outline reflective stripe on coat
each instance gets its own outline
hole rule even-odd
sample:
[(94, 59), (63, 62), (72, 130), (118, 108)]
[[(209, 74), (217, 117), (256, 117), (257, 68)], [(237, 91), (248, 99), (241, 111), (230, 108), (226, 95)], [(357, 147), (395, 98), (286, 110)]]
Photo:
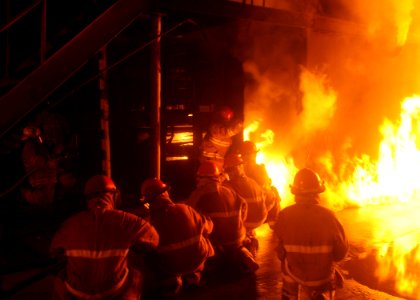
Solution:
[(51, 246), (51, 250), (64, 249), (67, 256), (67, 265), (64, 279), (66, 283), (68, 290), (77, 296), (82, 294), (94, 298), (105, 293), (109, 296), (115, 293), (119, 293), (127, 275), (127, 259), (128, 249), (132, 246), (143, 246), (153, 248), (157, 247), (159, 239), (157, 232), (148, 222), (132, 214), (112, 209), (98, 209), (94, 211), (86, 211), (80, 212), (65, 221), (54, 237)]
[(208, 216), (213, 220), (214, 228), (210, 238), (212, 242), (215, 246), (238, 246), (242, 245), (245, 235), (244, 220), (246, 216), (247, 206), (246, 202), (241, 198), (236, 195), (233, 191), (223, 186), (215, 180), (202, 178), (195, 190), (191, 194), (187, 202), (190, 205), (200, 212)]
[(285, 263), (287, 259), (287, 266), (291, 276), (298, 279), (299, 281), (311, 283), (322, 282), (331, 278), (334, 271), (334, 263), (343, 259), (348, 251), (348, 244), (343, 227), (332, 211), (320, 205), (316, 202), (311, 203), (298, 203), (285, 208), (279, 213), (278, 219), (274, 227), (274, 231), (279, 239), (279, 249), (281, 253), (281, 259)]
[(233, 189), (238, 195), (245, 199), (248, 205), (247, 217), (245, 221), (245, 226), (248, 231), (255, 229), (260, 226), (266, 221), (268, 212), (265, 201), (265, 196), (263, 190), (256, 181), (244, 175), (242, 176), (238, 176), (234, 178), (230, 178), (230, 180), (225, 183), (226, 186)]
[(213, 223), (210, 218), (200, 214), (190, 206), (179, 203), (173, 203), (171, 200), (164, 197), (159, 197), (154, 199), (150, 206), (150, 221), (159, 233), (160, 241), (157, 251), (157, 259), (160, 269), (167, 273), (178, 274), (183, 274), (192, 272), (205, 262), (207, 258), (214, 255), (214, 250), (208, 237), (211, 233), (213, 229)]

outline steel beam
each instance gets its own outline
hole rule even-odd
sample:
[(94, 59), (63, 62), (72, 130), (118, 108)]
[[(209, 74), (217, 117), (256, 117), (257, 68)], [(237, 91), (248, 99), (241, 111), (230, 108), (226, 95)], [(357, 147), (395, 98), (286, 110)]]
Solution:
[(54, 91), (69, 78), (74, 74), (105, 45), (143, 12), (147, 11), (150, 7), (150, 1), (144, 0), (119, 0), (109, 8), (76, 36), (64, 46), (50, 57), (40, 66), (0, 98), (0, 138), (27, 116), (31, 111), (37, 107)]

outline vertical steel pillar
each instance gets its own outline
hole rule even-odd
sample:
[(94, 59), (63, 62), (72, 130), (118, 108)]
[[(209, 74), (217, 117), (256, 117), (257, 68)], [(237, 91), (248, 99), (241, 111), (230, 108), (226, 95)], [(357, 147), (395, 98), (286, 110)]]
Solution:
[(152, 159), (151, 174), (154, 177), (160, 178), (161, 160), (161, 122), (160, 118), (161, 104), (161, 66), (160, 62), (161, 58), (160, 56), (161, 38), (160, 39), (161, 31), (161, 15), (158, 14), (154, 17), (153, 24), (154, 35), (157, 37), (153, 45), (152, 56), (152, 64), (151, 69), (152, 77), (152, 89), (151, 110), (150, 108), (151, 118), (152, 136), (153, 142), (151, 154)]
[(102, 161), (102, 171), (104, 175), (111, 177), (111, 153), (110, 146), (109, 123), (109, 101), (107, 91), (107, 62), (106, 47), (103, 47), (99, 52), (99, 67), (100, 75), (99, 79), (100, 101), (100, 112), (101, 110), (100, 125), (102, 134), (101, 139), (101, 147), (103, 156)]
[[(5, 79), (9, 79), (10, 61), (11, 54), (10, 45), (10, 32), (8, 29), (5, 34), (6, 35), (5, 40), (6, 38), (5, 44), (6, 42), (5, 49), (5, 54), (4, 73), (4, 77)], [(10, 0), (7, 0), (6, 3), (6, 21), (7, 25), (10, 21), (10, 19), (11, 11), (10, 13), (11, 7), (10, 9), (11, 3), (10, 5)]]
[(46, 57), (47, 34), (47, 0), (43, 0), (41, 6), (42, 6), (40, 36), (40, 62), (41, 64), (45, 61)]

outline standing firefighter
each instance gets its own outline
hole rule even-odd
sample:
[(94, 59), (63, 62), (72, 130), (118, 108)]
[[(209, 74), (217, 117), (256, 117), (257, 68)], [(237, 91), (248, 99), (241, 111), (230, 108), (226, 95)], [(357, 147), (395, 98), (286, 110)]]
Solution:
[(160, 243), (155, 254), (152, 255), (149, 261), (151, 266), (151, 274), (153, 277), (156, 288), (162, 296), (172, 295), (178, 293), (183, 285), (200, 285), (201, 275), (207, 258), (214, 255), (214, 250), (208, 238), (213, 229), (213, 222), (207, 217), (199, 213), (191, 207), (187, 205), (179, 203), (175, 203), (170, 199), (168, 191), (169, 186), (160, 180), (155, 178), (146, 179), (142, 184), (141, 191), (144, 201), (150, 205), (150, 221), (159, 233), (160, 239)]
[(320, 179), (317, 173), (307, 168), (302, 168), (295, 176), (291, 191), (295, 196), (295, 204), (285, 208), (280, 212), (274, 230), (279, 240), (278, 255), (282, 264), (283, 287), (282, 292), (282, 299), (333, 299), (337, 287), (341, 286), (342, 279), (335, 267), (336, 263), (344, 259), (348, 250), (348, 244), (343, 227), (332, 211), (320, 205), (319, 194), (325, 190), (324, 184)]
[(127, 258), (130, 250), (139, 255), (146, 253), (157, 247), (159, 239), (157, 232), (148, 222), (132, 214), (115, 209), (120, 201), (120, 194), (113, 181), (109, 177), (98, 175), (89, 179), (85, 186), (85, 194), (88, 210), (77, 213), (64, 222), (53, 238), (51, 249), (53, 256), (57, 257), (64, 255), (67, 259), (67, 265), (64, 273), (56, 281), (54, 299), (122, 299), (139, 300), (141, 292), (141, 274), (138, 270), (128, 267)]
[(214, 223), (214, 229), (210, 237), (216, 251), (215, 261), (225, 261), (234, 265), (238, 265), (246, 271), (255, 271), (259, 266), (248, 249), (244, 247), (244, 243), (246, 236), (246, 232), (244, 224), (247, 212), (247, 204), (245, 200), (237, 195), (234, 191), (222, 185), (220, 178), (220, 172), (214, 161), (205, 161), (201, 163), (197, 172), (197, 186), (188, 199), (187, 203), (202, 213), (210, 217)]
[(232, 144), (232, 138), (241, 132), (243, 127), (242, 122), (234, 118), (234, 112), (230, 107), (224, 106), (218, 110), (208, 126), (206, 134), (202, 143), (200, 146), (200, 161), (210, 160), (215, 162), (219, 169), (222, 170), (225, 156), (228, 152)]

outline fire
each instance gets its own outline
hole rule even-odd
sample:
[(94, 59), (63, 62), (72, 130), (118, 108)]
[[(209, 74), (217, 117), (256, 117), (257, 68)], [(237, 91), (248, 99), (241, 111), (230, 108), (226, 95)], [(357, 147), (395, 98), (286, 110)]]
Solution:
[[(340, 2), (346, 9), (346, 13), (357, 25), (347, 24), (351, 32), (332, 29), (326, 33), (308, 28), (308, 34), (305, 65), (308, 69), (296, 67), (288, 64), (296, 58), (281, 49), (289, 49), (290, 45), (279, 37), (278, 44), (271, 36), (267, 42), (263, 36), (255, 39), (254, 54), (243, 66), (246, 73), (254, 79), (245, 91), (245, 113), (249, 125), (243, 139), (255, 141), (259, 148), (258, 163), (264, 163), (282, 199), (282, 208), (294, 202), (289, 187), (297, 170), (305, 166), (315, 169), (326, 182), (327, 189), (322, 198), (330, 208), (352, 217), (357, 216), (366, 229), (367, 239), (362, 241), (377, 261), (375, 276), (382, 282), (396, 285), (394, 290), (407, 298), (420, 299), (420, 220), (417, 216), (420, 208), (420, 96), (404, 97), (420, 92), (419, 69), (419, 39), (420, 0), (394, 0), (374, 1), (357, 0)], [(352, 228), (354, 236), (358, 236), (358, 228)], [(308, 70), (321, 69), (325, 74)], [(355, 213), (348, 208), (358, 207)]]
[(419, 201), (420, 181), (418, 180), (420, 164), (420, 152), (419, 148), (420, 128), (420, 99), (417, 95), (407, 99), (402, 103), (400, 119), (399, 123), (394, 124), (389, 120), (385, 119), (380, 128), (380, 132), (383, 138), (379, 146), (379, 152), (378, 161), (374, 162), (369, 156), (365, 155), (350, 159), (349, 164), (353, 165), (354, 171), (350, 178), (341, 183), (340, 190), (346, 192), (347, 198), (354, 202), (359, 206), (371, 204), (375, 204), (407, 202)]
[[(380, 215), (384, 211), (392, 207), (392, 214), (397, 214), (399, 206), (395, 209), (395, 204), (417, 211), (420, 207), (420, 97), (415, 95), (402, 101), (401, 112), (399, 121), (395, 122), (385, 119), (379, 130), (382, 136), (378, 152), (378, 158), (375, 162), (370, 156), (363, 154), (358, 157), (353, 157), (343, 164), (342, 173), (336, 176), (337, 181), (330, 183), (326, 198), (341, 199), (342, 203), (335, 203), (338, 199), (329, 203), (334, 209), (355, 206), (375, 205), (379, 207), (373, 213)], [(420, 240), (420, 221), (404, 218), (382, 220), (373, 216), (370, 220), (374, 229), (372, 240), (381, 242), (377, 256), (378, 268), (375, 274), (381, 280), (396, 280), (396, 290), (405, 295), (420, 297), (420, 250), (418, 241)], [(282, 206), (289, 205), (292, 198), (288, 186), (292, 181), (297, 169), (292, 158), (282, 155), (275, 151), (268, 151), (274, 140), (274, 133), (268, 130), (260, 134), (260, 140), (256, 142), (260, 150), (257, 162), (265, 164), (268, 172), (283, 199)], [(326, 172), (331, 172), (332, 166), (331, 155), (326, 154), (318, 159), (323, 165)], [(248, 128), (248, 138), (251, 132), (257, 130), (260, 123), (256, 121)]]

